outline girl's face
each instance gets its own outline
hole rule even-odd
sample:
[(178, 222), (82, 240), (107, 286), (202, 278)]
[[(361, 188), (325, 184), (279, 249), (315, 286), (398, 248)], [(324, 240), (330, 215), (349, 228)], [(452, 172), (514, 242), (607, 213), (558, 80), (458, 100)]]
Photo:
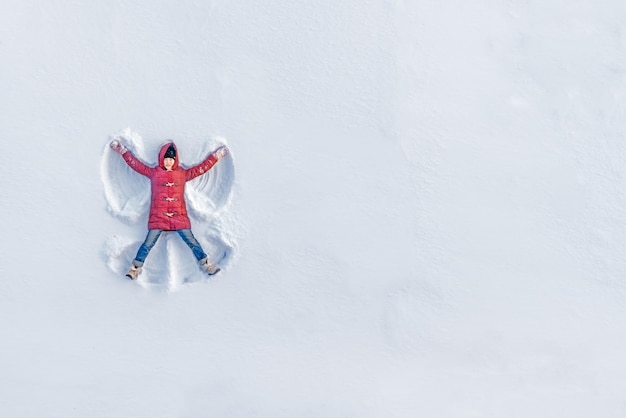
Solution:
[(175, 159), (171, 158), (164, 158), (164, 166), (167, 171), (171, 170), (175, 162)]

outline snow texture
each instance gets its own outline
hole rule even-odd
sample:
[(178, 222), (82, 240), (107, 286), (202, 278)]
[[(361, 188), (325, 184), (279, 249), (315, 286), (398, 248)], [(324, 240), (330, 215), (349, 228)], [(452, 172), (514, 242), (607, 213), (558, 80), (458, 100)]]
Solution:
[[(228, 224), (220, 221), (220, 213), (229, 204), (234, 178), (232, 152), (223, 158), (208, 172), (187, 183), (185, 187), (185, 196), (190, 216), (201, 221), (192, 228), (193, 232), (210, 260), (225, 270), (232, 258), (234, 246), (226, 238), (230, 233)], [(102, 158), (101, 167), (101, 175), (110, 214), (132, 224), (140, 222), (147, 224), (150, 202), (150, 183), (148, 179), (133, 171), (116, 152), (107, 145)], [(150, 253), (137, 282), (144, 286), (164, 289), (170, 291), (179, 289), (181, 285), (202, 280), (206, 275), (200, 269), (188, 248), (175, 232), (164, 232)], [(107, 240), (103, 251), (107, 264), (112, 271), (121, 276), (125, 275), (143, 239), (134, 241), (124, 237), (114, 236)], [(149, 166), (157, 166), (158, 147), (151, 149), (152, 160), (146, 156), (145, 147), (141, 136), (128, 128), (113, 137)], [(192, 161), (200, 162), (218, 147), (225, 145), (223, 140), (204, 141), (198, 152), (192, 157)], [(180, 152), (180, 157), (188, 158), (189, 153)], [(181, 167), (188, 168), (181, 160)], [(205, 227), (206, 222), (210, 224), (209, 228)]]
[[(481, 0), (464, 2), (388, 0), (129, 1), (7, 0), (0, 2), (0, 153), (2, 236), (0, 247), (0, 417), (269, 418), (553, 418), (626, 417), (626, 185), (626, 5), (619, 0)], [(194, 233), (214, 256), (225, 252), (226, 269), (210, 280), (200, 274), (189, 248), (174, 233), (162, 237), (138, 285), (122, 276), (146, 232), (148, 182), (132, 171), (106, 145), (118, 136), (147, 163), (155, 163), (159, 145), (172, 138), (179, 148), (181, 161), (190, 165), (227, 140), (232, 155), (188, 191)]]

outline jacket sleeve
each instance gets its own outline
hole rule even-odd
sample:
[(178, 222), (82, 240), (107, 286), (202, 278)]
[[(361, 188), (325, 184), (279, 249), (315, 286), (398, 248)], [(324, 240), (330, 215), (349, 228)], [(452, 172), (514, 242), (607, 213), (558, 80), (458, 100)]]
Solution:
[(122, 156), (122, 157), (129, 167), (140, 174), (149, 177), (152, 175), (153, 169), (145, 164), (139, 160), (133, 155), (131, 151), (126, 151)]
[(219, 159), (215, 152), (213, 152), (201, 163), (186, 170), (186, 180), (188, 181), (193, 179), (208, 172), (219, 160)]

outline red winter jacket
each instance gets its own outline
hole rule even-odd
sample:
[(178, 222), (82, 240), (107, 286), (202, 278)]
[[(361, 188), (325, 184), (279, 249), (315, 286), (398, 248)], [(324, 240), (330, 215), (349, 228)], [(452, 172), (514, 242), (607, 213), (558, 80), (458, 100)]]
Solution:
[(151, 204), (148, 225), (148, 230), (156, 229), (170, 231), (191, 228), (184, 197), (184, 190), (186, 182), (207, 172), (219, 159), (214, 153), (210, 155), (201, 163), (193, 167), (186, 169), (178, 166), (178, 153), (171, 171), (167, 171), (164, 166), (164, 156), (170, 144), (177, 148), (173, 142), (167, 142), (161, 149), (159, 153), (158, 166), (150, 167), (138, 160), (130, 151), (126, 151), (122, 156), (128, 165), (138, 173), (148, 177), (151, 181)]

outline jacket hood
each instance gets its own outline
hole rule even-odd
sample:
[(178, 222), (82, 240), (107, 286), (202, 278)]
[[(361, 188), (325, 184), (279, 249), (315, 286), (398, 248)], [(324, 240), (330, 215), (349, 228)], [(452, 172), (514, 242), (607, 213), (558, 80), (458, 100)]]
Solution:
[(176, 156), (174, 164), (171, 170), (175, 170), (178, 166), (178, 161), (179, 161), (177, 148), (174, 142), (172, 141), (168, 141), (168, 142), (164, 144), (161, 148), (159, 153), (159, 157), (158, 161), (161, 168), (165, 169), (164, 162), (165, 154), (170, 146), (173, 146), (176, 151)]

